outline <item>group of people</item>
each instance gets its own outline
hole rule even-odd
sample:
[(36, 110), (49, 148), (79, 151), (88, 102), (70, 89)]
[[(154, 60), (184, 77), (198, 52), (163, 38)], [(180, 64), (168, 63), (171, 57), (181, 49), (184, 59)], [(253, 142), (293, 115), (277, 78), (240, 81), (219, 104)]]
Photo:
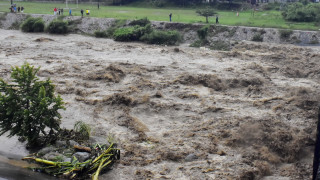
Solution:
[[(86, 14), (87, 16), (90, 15), (90, 10), (88, 9), (86, 9)], [(81, 10), (80, 13), (81, 11), (81, 15), (83, 18), (84, 11), (82, 8)]]
[(64, 12), (63, 8), (59, 9), (61, 8), (57, 9), (55, 6), (54, 11), (54, 15), (63, 15), (63, 10)]
[(17, 8), (16, 4), (12, 4), (10, 8), (9, 7), (10, 11), (11, 12), (15, 13), (18, 12), (22, 12), (23, 14), (24, 9), (23, 5), (22, 7), (18, 6)]
[[(216, 16), (216, 24), (219, 24), (219, 18), (220, 17)], [(171, 14), (170, 12), (169, 17), (170, 23), (172, 20), (172, 12)], [(237, 16), (239, 16), (239, 13), (237, 11)]]
[[(59, 7), (59, 9), (55, 7), (53, 11), (54, 13), (54, 15), (63, 15), (63, 8), (60, 9)], [(90, 10), (88, 9), (86, 9), (85, 13), (87, 14), (85, 15), (90, 15)], [(69, 16), (72, 16), (72, 11), (70, 7), (69, 10)], [(83, 17), (84, 11), (82, 8), (80, 11), (81, 12), (81, 16)]]

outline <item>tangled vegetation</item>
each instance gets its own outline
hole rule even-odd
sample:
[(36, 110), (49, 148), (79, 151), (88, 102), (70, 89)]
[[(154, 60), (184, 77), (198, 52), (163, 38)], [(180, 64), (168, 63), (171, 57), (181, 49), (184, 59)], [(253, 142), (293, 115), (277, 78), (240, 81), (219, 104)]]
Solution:
[(55, 176), (60, 176), (67, 177), (70, 179), (85, 179), (91, 176), (93, 180), (97, 180), (100, 173), (109, 168), (115, 161), (120, 159), (120, 150), (116, 148), (113, 142), (109, 147), (105, 145), (101, 145), (97, 144), (95, 147), (91, 147), (94, 149), (91, 153), (91, 149), (92, 148), (86, 147), (90, 150), (91, 154), (91, 158), (84, 162), (80, 162), (75, 156), (73, 156), (71, 162), (50, 161), (48, 160), (35, 157), (25, 157), (22, 159), (37, 163), (41, 165), (40, 167), (31, 168), (34, 170), (46, 173)]

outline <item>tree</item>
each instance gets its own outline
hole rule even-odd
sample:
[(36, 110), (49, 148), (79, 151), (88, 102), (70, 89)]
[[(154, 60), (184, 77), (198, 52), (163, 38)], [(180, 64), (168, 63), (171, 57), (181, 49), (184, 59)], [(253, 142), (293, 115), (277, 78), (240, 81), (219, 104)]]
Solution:
[(34, 147), (42, 144), (54, 138), (56, 134), (60, 129), (60, 120), (61, 116), (58, 111), (60, 109), (64, 109), (62, 99), (58, 94), (57, 98), (54, 93), (54, 86), (50, 80), (40, 81), (36, 76), (36, 74), (40, 68), (35, 69), (34, 66), (30, 66), (27, 62), (19, 68), (19, 67), (12, 68), (12, 72), (11, 77), (13, 80), (11, 84), (9, 84), (2, 79), (0, 79), (0, 136), (9, 131), (8, 137), (11, 137), (15, 135), (19, 136), (19, 139), (27, 140), (29, 146)]
[(206, 17), (206, 23), (208, 23), (208, 17), (212, 16), (216, 14), (217, 14), (214, 10), (208, 7), (207, 8), (198, 10), (195, 12), (201, 16), (202, 16)]

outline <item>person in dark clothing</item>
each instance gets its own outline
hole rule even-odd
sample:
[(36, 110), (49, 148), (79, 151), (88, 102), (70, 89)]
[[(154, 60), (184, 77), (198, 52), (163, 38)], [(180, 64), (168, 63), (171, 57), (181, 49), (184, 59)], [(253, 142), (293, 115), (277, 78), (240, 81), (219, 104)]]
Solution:
[(216, 18), (216, 24), (219, 24), (219, 19), (217, 15)]
[(84, 10), (82, 8), (81, 11), (81, 16), (83, 17)]
[(172, 13), (170, 13), (169, 15), (170, 23), (172, 20)]
[(20, 5), (18, 8), (18, 12), (20, 12)]
[(61, 15), (63, 15), (63, 7), (61, 10)]
[(23, 13), (24, 9), (23, 5), (21, 8), (21, 12)]

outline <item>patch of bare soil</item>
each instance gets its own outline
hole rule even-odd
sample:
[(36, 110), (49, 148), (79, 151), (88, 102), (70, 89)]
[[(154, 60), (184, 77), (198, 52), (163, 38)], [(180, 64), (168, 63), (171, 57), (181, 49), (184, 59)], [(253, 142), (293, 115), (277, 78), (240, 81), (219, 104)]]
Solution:
[(120, 43), (107, 39), (99, 39), (78, 35), (56, 36), (44, 34), (25, 34), (18, 31), (0, 30), (0, 78), (9, 79), (11, 66), (21, 65), (26, 61), (33, 65), (42, 67), (38, 75), (42, 78), (50, 78), (56, 85), (56, 89), (66, 103), (67, 111), (61, 111), (63, 127), (72, 128), (75, 121), (81, 120), (93, 126), (95, 136), (101, 136), (117, 140), (122, 151), (120, 163), (101, 178), (107, 179), (258, 179), (269, 178), (310, 179), (312, 168), (312, 153), (315, 137), (316, 111), (320, 98), (320, 47), (303, 47), (262, 43), (240, 42), (230, 51), (215, 51), (185, 47), (168, 47), (148, 45), (137, 43)]

